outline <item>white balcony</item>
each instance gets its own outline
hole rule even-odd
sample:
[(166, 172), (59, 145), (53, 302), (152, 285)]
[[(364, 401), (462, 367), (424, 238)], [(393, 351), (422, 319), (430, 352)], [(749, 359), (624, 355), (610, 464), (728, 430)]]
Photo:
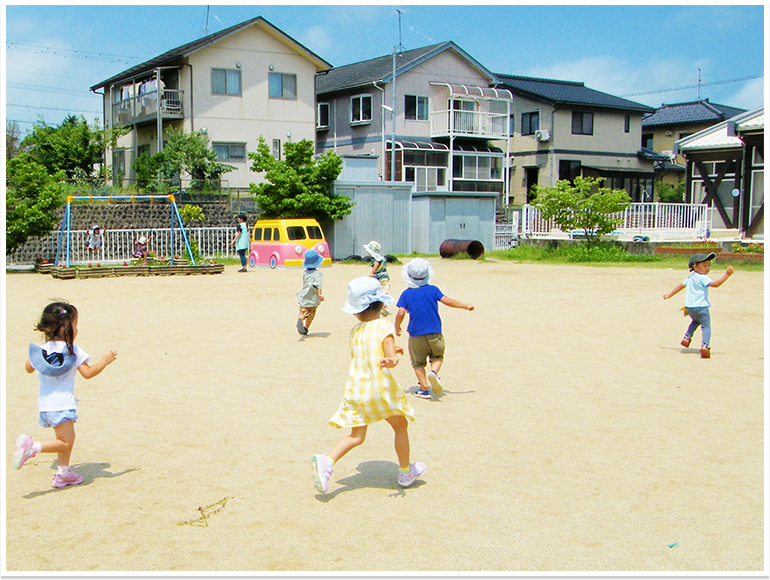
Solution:
[(508, 138), (508, 118), (506, 114), (494, 113), (479, 111), (453, 110), (442, 110), (430, 112), (431, 138), (442, 137), (465, 137), (489, 139)]
[(158, 108), (158, 91), (153, 91), (123, 100), (112, 105), (112, 120), (113, 126), (139, 124), (157, 119), (159, 108), (161, 118), (183, 118), (183, 91), (163, 89), (160, 104)]

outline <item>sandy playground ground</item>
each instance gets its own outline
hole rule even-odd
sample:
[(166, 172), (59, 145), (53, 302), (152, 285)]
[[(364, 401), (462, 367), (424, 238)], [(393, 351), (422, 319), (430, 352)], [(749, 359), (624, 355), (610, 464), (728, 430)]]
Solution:
[[(324, 270), (325, 301), (306, 339), (294, 329), (301, 270), (253, 270), (241, 275), (230, 265), (223, 275), (61, 280), (38, 274), (6, 275), (6, 571), (204, 571), (208, 572), (339, 571), (762, 571), (764, 567), (764, 274), (738, 271), (723, 287), (712, 291), (713, 359), (701, 360), (697, 349), (678, 346), (687, 322), (679, 312), (684, 293), (665, 303), (661, 297), (687, 275), (679, 270), (434, 260), (435, 282), (447, 295), (476, 305), (474, 313), (441, 306), (448, 354), (441, 374), (447, 393), (434, 402), (410, 397), (418, 419), (409, 425), (413, 460), (425, 460), (429, 471), (409, 489), (399, 489), (391, 429), (383, 422), (370, 427), (367, 441), (338, 462), (327, 495), (316, 494), (310, 474), (310, 455), (327, 452), (342, 433), (326, 423), (339, 404), (348, 370), (348, 332), (355, 318), (341, 312), (348, 280), (367, 273), (367, 266), (336, 265)], [(92, 381), (76, 380), (80, 417), (71, 465), (86, 478), (84, 484), (58, 491), (50, 487), (54, 455), (39, 455), (17, 472), (11, 465), (15, 439), (23, 431), (40, 440), (53, 434), (37, 425), (37, 380), (23, 371), (28, 342), (40, 339), (32, 329), (43, 306), (52, 298), (66, 298), (80, 309), (78, 344), (97, 360), (109, 349), (118, 348), (118, 360)], [(406, 357), (394, 371), (403, 389), (412, 392), (415, 379)], [(405, 288), (398, 266), (390, 266), (395, 297)], [(724, 270), (716, 262), (711, 277)]]

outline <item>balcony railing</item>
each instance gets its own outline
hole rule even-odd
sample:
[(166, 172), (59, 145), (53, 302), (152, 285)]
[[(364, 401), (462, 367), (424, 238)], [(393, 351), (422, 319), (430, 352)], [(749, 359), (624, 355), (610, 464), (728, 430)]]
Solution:
[[(158, 112), (158, 91), (153, 91), (112, 104), (112, 118), (114, 126), (133, 124), (156, 119)], [(160, 105), (160, 113), (163, 118), (183, 118), (183, 91), (177, 90), (163, 90)]]
[(432, 111), (430, 115), (431, 125), (431, 137), (452, 136), (461, 136), (483, 138), (501, 138), (508, 137), (508, 119), (506, 114), (477, 111), (449, 110)]

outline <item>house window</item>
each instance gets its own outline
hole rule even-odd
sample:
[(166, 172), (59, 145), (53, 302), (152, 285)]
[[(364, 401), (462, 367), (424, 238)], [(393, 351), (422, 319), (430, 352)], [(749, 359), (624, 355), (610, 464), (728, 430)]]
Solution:
[(144, 155), (150, 156), (150, 144), (145, 144), (143, 145), (139, 145), (137, 148), (137, 157)]
[(593, 113), (573, 111), (572, 116), (572, 134), (589, 135), (593, 135)]
[(653, 150), (653, 133), (643, 133), (642, 136), (642, 141), (641, 146), (644, 148)]
[(351, 97), (350, 122), (352, 124), (360, 124), (372, 122), (372, 96), (370, 95), (359, 95)]
[(225, 95), (241, 95), (241, 71), (234, 69), (212, 69), (212, 94)]
[(563, 160), (559, 160), (559, 180), (566, 180), (572, 182), (576, 177), (580, 176), (581, 170), (581, 161)]
[(677, 135), (677, 140), (680, 140), (693, 134), (690, 132), (679, 132)]
[(630, 130), (630, 115), (625, 115), (624, 120), (624, 132), (629, 134)]
[(403, 149), (403, 155), (404, 181), (414, 182), (416, 191), (433, 191), (446, 186), (446, 168), (448, 155), (446, 151), (437, 150)]
[(405, 95), (405, 119), (408, 120), (427, 121), (429, 118), (428, 97), (423, 96)]
[(467, 180), (496, 181), (502, 179), (502, 158), (489, 156), (465, 155), (455, 155), (453, 158), (453, 178)]
[(269, 97), (279, 99), (296, 99), (296, 74), (276, 73), (269, 73)]
[(539, 128), (539, 112), (529, 112), (522, 114), (522, 122), (521, 135), (533, 135)]
[(217, 161), (221, 162), (228, 161), (244, 161), (246, 157), (246, 147), (244, 143), (233, 143), (215, 142), (213, 145), (213, 149), (217, 157)]
[(281, 158), (281, 140), (279, 139), (273, 139), (272, 144), (272, 155), (276, 160), (280, 160)]
[(330, 125), (330, 107), (329, 103), (317, 103), (317, 129), (328, 129)]

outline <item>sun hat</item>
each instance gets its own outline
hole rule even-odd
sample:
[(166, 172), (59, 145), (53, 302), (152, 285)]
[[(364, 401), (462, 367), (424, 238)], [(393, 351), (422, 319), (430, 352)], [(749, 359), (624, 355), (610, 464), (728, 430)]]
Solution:
[(101, 229), (99, 225), (93, 225), (92, 230), (94, 230)]
[(367, 253), (374, 258), (379, 261), (383, 259), (382, 255), (380, 253), (382, 249), (378, 241), (373, 240), (363, 246)]
[(140, 236), (138, 240), (138, 241), (140, 244), (144, 244), (147, 242), (147, 238), (144, 236)]
[(380, 282), (374, 278), (368, 276), (356, 278), (349, 283), (347, 287), (347, 300), (342, 309), (344, 313), (357, 314), (367, 309), (369, 305), (375, 302), (381, 302), (386, 305), (394, 304), (395, 299), (383, 291)]
[(688, 266), (690, 270), (693, 270), (695, 265), (699, 263), (712, 260), (716, 257), (716, 253), (712, 252), (708, 254), (699, 253), (692, 255), (689, 261)]
[(409, 288), (417, 288), (428, 284), (432, 281), (434, 274), (432, 266), (428, 261), (422, 258), (414, 258), (401, 268), (402, 276)]
[(319, 253), (314, 250), (308, 250), (305, 254), (303, 262), (303, 267), (309, 269), (316, 268), (321, 265), (324, 259)]

